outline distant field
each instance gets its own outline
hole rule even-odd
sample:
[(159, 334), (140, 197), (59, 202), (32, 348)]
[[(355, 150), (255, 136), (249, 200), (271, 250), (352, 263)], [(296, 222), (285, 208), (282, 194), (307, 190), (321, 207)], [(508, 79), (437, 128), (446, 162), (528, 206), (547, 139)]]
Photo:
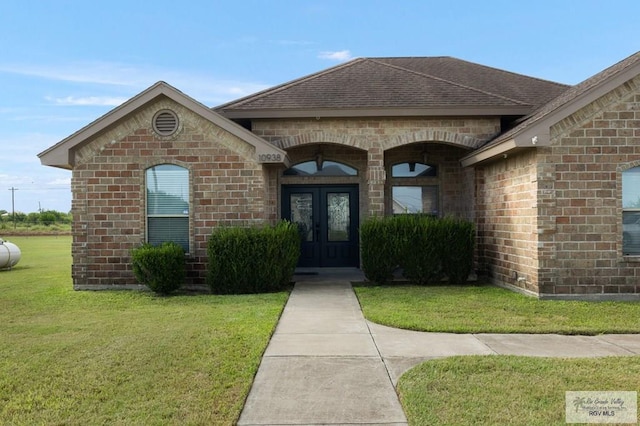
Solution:
[(50, 225), (34, 224), (27, 224), (19, 223), (14, 227), (13, 223), (4, 221), (5, 222), (0, 223), (0, 238), (6, 239), (10, 236), (21, 235), (48, 235), (52, 234), (69, 235), (71, 234), (71, 224), (54, 224)]

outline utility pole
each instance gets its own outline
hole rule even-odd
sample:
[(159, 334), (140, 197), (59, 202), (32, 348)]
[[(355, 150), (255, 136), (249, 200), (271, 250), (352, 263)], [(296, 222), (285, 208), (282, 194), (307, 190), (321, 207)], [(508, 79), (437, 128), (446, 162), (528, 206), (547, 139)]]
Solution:
[(14, 230), (16, 229), (15, 210), (15, 203), (14, 201), (15, 191), (19, 190), (16, 188), (12, 187), (9, 189), (12, 193), (12, 214), (14, 226)]

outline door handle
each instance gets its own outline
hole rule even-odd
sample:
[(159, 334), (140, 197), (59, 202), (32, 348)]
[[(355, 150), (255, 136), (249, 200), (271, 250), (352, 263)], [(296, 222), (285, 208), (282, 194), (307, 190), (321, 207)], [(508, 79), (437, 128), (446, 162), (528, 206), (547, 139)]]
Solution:
[(320, 223), (315, 223), (315, 229), (316, 237), (316, 241), (319, 241), (320, 239)]

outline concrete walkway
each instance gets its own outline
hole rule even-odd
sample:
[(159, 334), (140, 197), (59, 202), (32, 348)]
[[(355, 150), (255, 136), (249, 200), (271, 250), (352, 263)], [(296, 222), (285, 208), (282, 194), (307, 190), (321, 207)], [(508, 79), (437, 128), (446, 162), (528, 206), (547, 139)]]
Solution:
[(456, 355), (480, 355), (503, 354), (533, 356), (584, 357), (640, 355), (640, 335), (566, 336), (553, 335), (425, 333), (394, 329), (366, 321), (349, 281), (322, 281), (312, 278), (304, 282), (297, 282), (265, 353), (239, 421), (238, 425), (406, 425), (407, 421), (395, 391), (395, 385), (402, 373), (425, 360)]

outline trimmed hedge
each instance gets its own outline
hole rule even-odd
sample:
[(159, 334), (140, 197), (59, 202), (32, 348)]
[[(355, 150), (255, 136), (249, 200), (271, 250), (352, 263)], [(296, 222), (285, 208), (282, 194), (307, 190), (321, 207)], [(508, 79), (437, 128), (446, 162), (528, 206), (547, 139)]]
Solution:
[(384, 284), (393, 279), (393, 273), (398, 265), (398, 256), (396, 252), (399, 245), (399, 235), (391, 221), (387, 218), (372, 217), (363, 223), (360, 228), (360, 238), (362, 269), (367, 280), (381, 284)]
[(178, 290), (184, 283), (186, 276), (185, 254), (183, 249), (179, 244), (172, 242), (166, 242), (158, 246), (154, 246), (147, 243), (138, 248), (132, 250), (132, 264), (133, 272), (138, 282), (148, 287), (156, 293), (166, 295)]
[(440, 220), (440, 237), (445, 243), (442, 248), (442, 266), (443, 274), (448, 277), (450, 283), (455, 284), (462, 284), (466, 282), (472, 269), (475, 244), (475, 228), (474, 223), (456, 218), (448, 217)]
[(442, 234), (438, 219), (429, 216), (411, 215), (399, 215), (394, 218), (394, 227), (401, 236), (400, 243), (397, 249), (399, 255), (397, 259), (399, 264), (403, 269), (404, 277), (418, 285), (424, 285), (438, 281), (442, 279), (442, 255), (443, 245), (447, 243), (442, 240)]
[(423, 285), (438, 282), (446, 276), (451, 283), (459, 284), (466, 282), (473, 265), (473, 255), (475, 244), (475, 228), (473, 223), (465, 220), (449, 217), (441, 219), (418, 215), (399, 215), (389, 217), (368, 219), (361, 227), (361, 245), (363, 272), (368, 280), (381, 284), (387, 283), (392, 277), (393, 271), (397, 268), (402, 268), (404, 277), (417, 284)]
[(273, 227), (251, 228), (219, 228), (214, 230), (208, 241), (208, 260), (207, 283), (214, 294), (240, 294), (270, 292), (283, 290), (291, 281), (300, 253), (300, 239), (298, 225), (283, 221)]

